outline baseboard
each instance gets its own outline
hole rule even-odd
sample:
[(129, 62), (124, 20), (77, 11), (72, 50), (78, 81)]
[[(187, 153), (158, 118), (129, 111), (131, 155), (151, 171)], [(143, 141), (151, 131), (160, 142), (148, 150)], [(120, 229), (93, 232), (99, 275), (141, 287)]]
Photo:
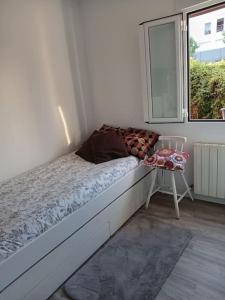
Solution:
[(225, 199), (211, 197), (197, 194), (193, 193), (194, 200), (195, 199), (203, 201), (210, 202), (214, 203), (221, 204), (225, 205)]

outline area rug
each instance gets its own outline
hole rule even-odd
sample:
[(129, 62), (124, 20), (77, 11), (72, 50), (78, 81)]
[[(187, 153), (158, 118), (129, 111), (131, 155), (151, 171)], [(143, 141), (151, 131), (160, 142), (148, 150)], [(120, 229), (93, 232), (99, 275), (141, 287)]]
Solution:
[(176, 264), (179, 258), (188, 244), (192, 236), (191, 231), (161, 222), (160, 222), (143, 212), (137, 214), (121, 229), (80, 269), (65, 283), (64, 289), (68, 295), (75, 300), (137, 300), (154, 299)]

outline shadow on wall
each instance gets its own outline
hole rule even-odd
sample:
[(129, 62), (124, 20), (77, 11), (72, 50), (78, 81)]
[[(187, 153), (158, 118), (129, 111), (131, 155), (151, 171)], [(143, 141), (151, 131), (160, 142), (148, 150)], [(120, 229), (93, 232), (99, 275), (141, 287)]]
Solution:
[(70, 71), (72, 82), (74, 92), (74, 96), (76, 104), (76, 108), (78, 121), (80, 128), (80, 133), (82, 137), (86, 136), (88, 127), (86, 116), (86, 111), (84, 103), (83, 94), (83, 88), (81, 82), (80, 68), (80, 64), (78, 52), (77, 37), (76, 33), (75, 14), (75, 9), (71, 9), (72, 3), (74, 1), (64, 1), (60, 0), (61, 6), (62, 16), (64, 25), (65, 41), (67, 46), (68, 66)]
[(89, 133), (93, 130), (94, 122), (94, 107), (92, 102), (90, 98), (90, 83), (88, 79), (87, 68), (87, 60), (82, 27), (82, 22), (80, 16), (79, 6), (78, 2), (69, 0), (67, 1), (61, 0), (61, 4), (64, 22), (65, 36), (67, 46), (69, 62), (74, 88), (76, 102), (80, 127), (82, 136), (86, 138)]
[(44, 73), (46, 86), (46, 90), (48, 93), (48, 99), (55, 108), (57, 112), (57, 118), (59, 122), (61, 131), (65, 132), (65, 140), (68, 144), (68, 134), (71, 138), (69, 143), (73, 146), (79, 144), (82, 139), (82, 137), (86, 135), (87, 127), (87, 122), (85, 112), (85, 108), (82, 104), (82, 91), (80, 91), (81, 87), (79, 83), (79, 62), (77, 58), (77, 52), (76, 38), (74, 28), (74, 21), (71, 17), (68, 17), (68, 13), (73, 14), (73, 10), (71, 8), (72, 2), (68, 0), (66, 1), (57, 1), (59, 6), (55, 8), (55, 13), (57, 16), (57, 23), (49, 21), (43, 6), (36, 15), (37, 16), (36, 23), (37, 33), (39, 37), (39, 44), (42, 61), (43, 59), (42, 65), (45, 66)]

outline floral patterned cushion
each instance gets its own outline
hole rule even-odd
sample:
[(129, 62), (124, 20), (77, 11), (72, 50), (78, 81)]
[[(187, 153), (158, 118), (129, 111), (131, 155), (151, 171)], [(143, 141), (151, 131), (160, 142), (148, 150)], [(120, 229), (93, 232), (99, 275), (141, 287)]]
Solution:
[(189, 153), (185, 152), (178, 151), (174, 149), (158, 149), (152, 156), (145, 160), (144, 159), (144, 164), (150, 166), (154, 167), (158, 167), (174, 171), (175, 170), (184, 170), (186, 162), (189, 157)]
[(151, 147), (153, 147), (156, 142), (157, 142), (159, 135), (153, 132), (147, 130), (141, 129), (132, 128), (128, 128), (125, 133), (124, 137), (128, 152), (132, 155), (136, 156), (141, 159), (146, 159), (144, 158), (148, 157), (148, 153)]

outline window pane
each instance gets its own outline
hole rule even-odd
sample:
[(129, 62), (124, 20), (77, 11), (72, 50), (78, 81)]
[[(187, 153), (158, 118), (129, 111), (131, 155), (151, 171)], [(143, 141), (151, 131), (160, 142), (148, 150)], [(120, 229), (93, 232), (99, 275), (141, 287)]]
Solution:
[(176, 50), (174, 45), (176, 45), (175, 34), (175, 22), (170, 23), (164, 24), (152, 27), (149, 27), (150, 51), (151, 73), (151, 79), (152, 83), (151, 87), (152, 93), (152, 112), (153, 118), (177, 118), (177, 83), (176, 60)]
[(224, 29), (224, 18), (220, 18), (222, 19), (218, 19), (217, 22), (217, 32), (223, 31)]
[(189, 74), (189, 119), (212, 120), (221, 120), (225, 117), (223, 112), (225, 108), (225, 35), (224, 31), (225, 4), (215, 7), (192, 13), (188, 15), (189, 56), (188, 54)]
[(211, 23), (206, 23), (205, 26), (205, 35), (210, 34), (211, 34)]

